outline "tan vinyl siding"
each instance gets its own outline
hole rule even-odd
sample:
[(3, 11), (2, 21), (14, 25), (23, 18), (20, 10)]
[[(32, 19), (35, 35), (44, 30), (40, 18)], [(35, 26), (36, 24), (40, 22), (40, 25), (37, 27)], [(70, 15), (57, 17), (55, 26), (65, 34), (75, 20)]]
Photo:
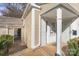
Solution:
[(14, 29), (13, 28), (7, 29), (9, 28), (0, 28), (0, 35), (4, 35), (8, 34), (14, 36)]
[(24, 37), (23, 35), (24, 39), (23, 37), (25, 43), (29, 49), (31, 46), (31, 11), (24, 20), (23, 23), (24, 23), (24, 27), (23, 29)]

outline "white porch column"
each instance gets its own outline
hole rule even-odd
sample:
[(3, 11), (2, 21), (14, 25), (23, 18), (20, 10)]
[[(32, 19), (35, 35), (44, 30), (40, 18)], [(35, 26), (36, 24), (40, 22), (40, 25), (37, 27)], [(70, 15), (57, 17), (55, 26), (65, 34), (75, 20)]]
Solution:
[(31, 38), (32, 42), (31, 43), (32, 45), (31, 46), (32, 48), (36, 48), (36, 47), (40, 46), (40, 20), (39, 11), (41, 11), (33, 6), (32, 9), (32, 19), (31, 23), (32, 21), (31, 25), (32, 24), (31, 28), (32, 26), (32, 30), (31, 33), (32, 31)]
[(51, 26), (47, 25), (47, 43), (48, 45), (51, 41), (50, 35), (51, 37), (50, 33), (51, 35), (50, 31), (50, 27)]
[(59, 8), (57, 10), (57, 35), (56, 40), (57, 46), (56, 50), (57, 49), (56, 53), (57, 55), (61, 55), (61, 41), (62, 29), (62, 10), (63, 9)]
[(32, 26), (32, 30), (31, 33), (32, 31), (31, 37), (32, 35), (31, 40), (32, 40), (31, 45), (32, 43), (31, 48), (35, 48), (34, 44), (35, 36), (35, 8), (32, 8), (32, 22), (31, 20), (32, 24), (31, 28)]

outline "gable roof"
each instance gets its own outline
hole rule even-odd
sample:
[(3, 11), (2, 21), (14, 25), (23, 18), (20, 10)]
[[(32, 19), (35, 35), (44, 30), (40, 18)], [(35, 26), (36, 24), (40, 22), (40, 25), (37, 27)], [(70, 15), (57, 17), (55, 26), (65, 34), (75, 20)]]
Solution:
[(76, 20), (77, 17), (78, 19), (79, 15), (79, 12), (72, 7), (72, 6), (67, 3), (62, 3), (64, 4), (59, 4), (54, 7), (53, 7), (45, 12), (41, 15), (42, 17), (43, 18), (47, 21), (51, 23), (52, 27), (54, 23), (55, 27), (53, 27), (53, 29), (56, 33), (56, 12), (57, 8), (61, 8), (62, 10), (62, 20), (63, 24), (62, 22), (63, 26), (62, 29), (63, 27), (63, 31), (71, 24)]
[(7, 27), (5, 26), (10, 27), (22, 27), (23, 26), (22, 23), (23, 23), (22, 20), (23, 19), (17, 18), (10, 17), (0, 16), (0, 27)]

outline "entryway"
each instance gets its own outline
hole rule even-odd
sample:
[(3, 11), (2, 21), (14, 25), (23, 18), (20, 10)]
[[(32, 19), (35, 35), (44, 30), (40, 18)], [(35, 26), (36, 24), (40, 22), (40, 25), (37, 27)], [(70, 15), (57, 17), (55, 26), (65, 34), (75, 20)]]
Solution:
[(28, 47), (26, 45), (22, 45), (21, 38), (21, 28), (16, 28), (14, 31), (14, 42), (12, 47), (10, 48), (9, 53), (9, 54), (13, 54), (14, 53), (22, 50)]

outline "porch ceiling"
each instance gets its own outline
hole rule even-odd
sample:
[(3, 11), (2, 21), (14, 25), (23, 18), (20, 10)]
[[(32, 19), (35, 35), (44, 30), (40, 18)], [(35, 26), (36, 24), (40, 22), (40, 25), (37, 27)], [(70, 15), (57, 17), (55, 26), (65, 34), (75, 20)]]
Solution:
[[(69, 5), (67, 4), (63, 4), (61, 5), (56, 6), (58, 7), (52, 8), (52, 9), (48, 11), (43, 14), (42, 13), (42, 17), (49, 23), (47, 24), (51, 24), (52, 26), (52, 28), (56, 33), (56, 10), (59, 6), (62, 10), (62, 16), (63, 22), (62, 20), (63, 27), (62, 25), (63, 31), (75, 20), (76, 20), (76, 19), (78, 16), (78, 12), (74, 12), (77, 11)], [(68, 6), (68, 7), (67, 8), (67, 6)], [(55, 29), (53, 29), (53, 28), (54, 28)]]

